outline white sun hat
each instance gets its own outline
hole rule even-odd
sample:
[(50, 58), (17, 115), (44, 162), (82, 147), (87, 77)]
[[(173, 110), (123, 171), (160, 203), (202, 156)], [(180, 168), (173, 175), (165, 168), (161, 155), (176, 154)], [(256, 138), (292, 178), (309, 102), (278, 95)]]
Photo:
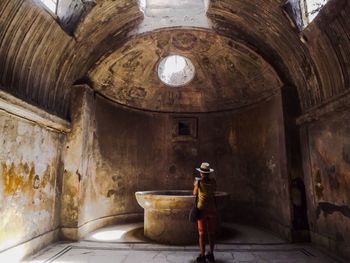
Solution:
[(206, 162), (203, 162), (200, 167), (201, 168), (196, 168), (196, 170), (202, 173), (210, 173), (215, 172), (213, 171), (215, 170), (210, 168), (210, 164)]

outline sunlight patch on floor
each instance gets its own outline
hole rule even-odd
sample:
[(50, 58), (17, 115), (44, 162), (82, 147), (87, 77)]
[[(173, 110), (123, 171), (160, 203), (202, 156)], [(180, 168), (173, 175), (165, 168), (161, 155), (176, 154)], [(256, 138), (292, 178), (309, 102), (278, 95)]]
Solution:
[(122, 237), (127, 231), (123, 230), (104, 230), (106, 231), (102, 231), (94, 233), (91, 237), (97, 241), (117, 241), (121, 239)]

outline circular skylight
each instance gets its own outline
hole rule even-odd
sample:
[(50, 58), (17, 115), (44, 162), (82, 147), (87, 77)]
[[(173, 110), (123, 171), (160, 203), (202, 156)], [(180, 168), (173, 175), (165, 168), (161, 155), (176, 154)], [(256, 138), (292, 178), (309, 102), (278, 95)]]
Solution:
[(161, 81), (167, 85), (174, 87), (178, 87), (183, 86), (191, 82), (194, 77), (195, 73), (195, 69), (193, 64), (188, 58), (178, 55), (171, 55), (162, 59), (158, 67), (158, 75)]

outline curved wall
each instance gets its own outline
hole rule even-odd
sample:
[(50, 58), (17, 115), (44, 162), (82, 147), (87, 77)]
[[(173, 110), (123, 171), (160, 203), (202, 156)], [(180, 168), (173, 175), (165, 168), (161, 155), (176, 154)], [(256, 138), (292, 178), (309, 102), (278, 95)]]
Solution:
[[(280, 94), (268, 100), (246, 109), (222, 113), (181, 115), (138, 111), (119, 106), (101, 97), (94, 99), (92, 116), (89, 120), (91, 132), (88, 142), (92, 154), (88, 158), (86, 173), (81, 175), (78, 228), (94, 221), (110, 217), (133, 215), (143, 212), (137, 203), (134, 195), (135, 191), (174, 189), (192, 189), (195, 169), (202, 161), (208, 161), (216, 170), (215, 174), (219, 190), (230, 192), (231, 201), (225, 215), (228, 220), (248, 220), (277, 232), (284, 237), (289, 238), (290, 222), (289, 194), (285, 160), (285, 145)], [(190, 123), (191, 129), (197, 124), (197, 130), (193, 136), (176, 136), (179, 121)], [(102, 222), (99, 226), (106, 224)]]

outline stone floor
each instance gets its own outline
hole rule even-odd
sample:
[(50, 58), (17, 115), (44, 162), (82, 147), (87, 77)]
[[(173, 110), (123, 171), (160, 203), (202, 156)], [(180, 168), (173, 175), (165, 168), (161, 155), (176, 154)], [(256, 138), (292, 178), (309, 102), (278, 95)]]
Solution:
[[(91, 234), (82, 241), (73, 243), (59, 243), (51, 245), (25, 261), (27, 263), (48, 263), (52, 262), (59, 263), (91, 263), (95, 262), (100, 263), (134, 263), (138, 262), (167, 263), (182, 263), (193, 262), (198, 253), (198, 246), (171, 246), (156, 244), (146, 239), (143, 235), (142, 224), (129, 224), (119, 226), (103, 228)], [(293, 263), (312, 262), (318, 263), (329, 262), (344, 262), (335, 256), (322, 251), (315, 247), (309, 244), (290, 244), (271, 234), (262, 230), (242, 225), (230, 224), (225, 226), (224, 233), (219, 239), (217, 243), (215, 255), (218, 263), (231, 262), (281, 262), (285, 263), (289, 262)]]

